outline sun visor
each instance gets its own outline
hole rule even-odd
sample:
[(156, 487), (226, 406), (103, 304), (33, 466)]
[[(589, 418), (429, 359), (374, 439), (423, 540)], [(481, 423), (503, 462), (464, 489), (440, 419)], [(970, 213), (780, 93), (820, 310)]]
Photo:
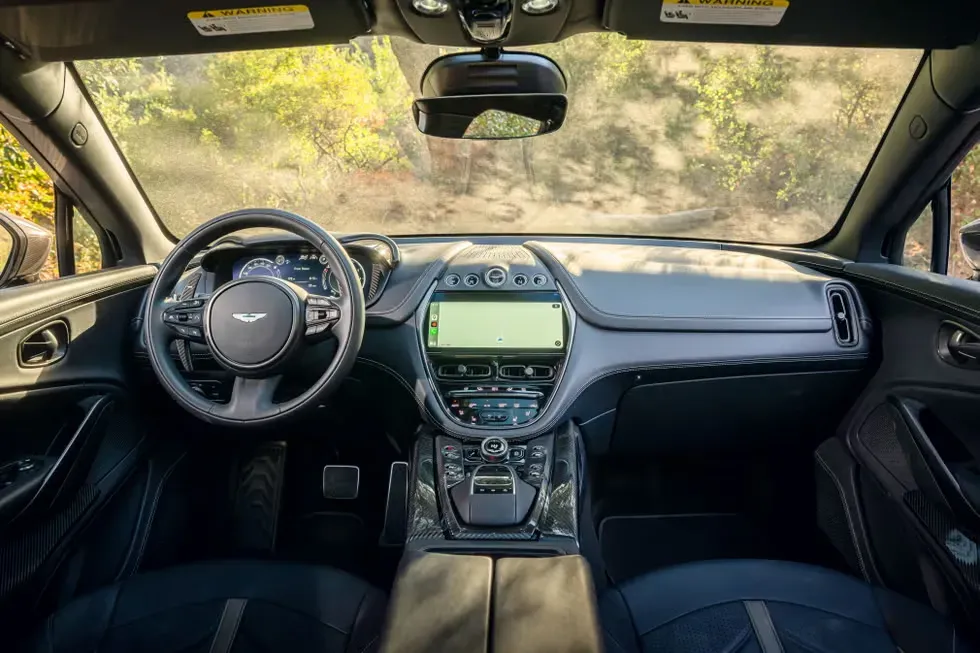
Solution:
[(295, 4), (233, 0), (109, 0), (105, 1), (52, 3), (0, 7), (0, 37), (10, 41), (25, 54), (43, 61), (65, 61), (78, 59), (109, 58), (240, 50), (346, 42), (369, 31), (372, 24), (366, 5), (359, 0), (308, 0)]
[(941, 3), (924, 0), (607, 0), (603, 19), (606, 29), (623, 33), (631, 38), (670, 41), (691, 41), (838, 46), (893, 47), (923, 49), (950, 48), (974, 42), (980, 31), (980, 3), (975, 0), (945, 0)]

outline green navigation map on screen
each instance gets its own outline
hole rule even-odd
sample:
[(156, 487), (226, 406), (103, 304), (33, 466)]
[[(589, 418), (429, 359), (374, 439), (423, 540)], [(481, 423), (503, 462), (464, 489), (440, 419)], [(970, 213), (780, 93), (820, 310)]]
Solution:
[(560, 303), (533, 301), (513, 302), (463, 301), (436, 302), (430, 303), (427, 342), (429, 348), (459, 348), (482, 349), (492, 348), (513, 349), (560, 349), (564, 346), (563, 313)]

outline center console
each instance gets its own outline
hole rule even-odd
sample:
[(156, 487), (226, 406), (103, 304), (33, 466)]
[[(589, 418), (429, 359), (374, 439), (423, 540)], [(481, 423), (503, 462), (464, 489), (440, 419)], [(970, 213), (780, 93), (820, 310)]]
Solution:
[(413, 464), (414, 486), (410, 504), (409, 541), (439, 542), (463, 540), (542, 542), (554, 538), (559, 551), (577, 550), (578, 432), (574, 425), (536, 430), (562, 380), (575, 331), (575, 317), (553, 277), (528, 249), (520, 246), (473, 245), (452, 259), (417, 313), (420, 351), (431, 396), (444, 415), (419, 435)]

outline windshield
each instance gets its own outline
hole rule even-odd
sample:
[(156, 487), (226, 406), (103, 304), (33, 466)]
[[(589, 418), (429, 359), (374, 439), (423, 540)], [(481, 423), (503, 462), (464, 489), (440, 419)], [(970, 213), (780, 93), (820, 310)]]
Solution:
[(450, 50), (394, 38), (361, 38), (348, 45), (136, 59), (77, 62), (78, 70), (162, 221), (178, 237), (216, 215), (238, 208), (262, 206), (290, 209), (339, 232), (374, 231), (391, 234), (508, 233), (631, 234), (799, 244), (821, 237), (836, 223), (922, 55), (914, 51), (719, 45), (630, 41), (615, 34), (583, 34), (555, 44), (530, 49), (555, 58), (569, 78), (569, 109), (564, 127), (552, 134), (515, 141), (457, 141), (421, 136), (412, 120), (411, 105), (427, 63)]

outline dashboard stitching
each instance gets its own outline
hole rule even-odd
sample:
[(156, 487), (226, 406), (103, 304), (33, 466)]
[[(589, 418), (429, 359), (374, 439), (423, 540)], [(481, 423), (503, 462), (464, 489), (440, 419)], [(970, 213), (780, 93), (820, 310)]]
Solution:
[[(748, 323), (759, 322), (769, 323), (778, 322), (792, 322), (825, 320), (819, 317), (787, 317), (761, 318), (726, 316), (712, 317), (686, 316), (648, 315), (630, 315), (609, 312), (601, 309), (591, 302), (572, 277), (563, 263), (553, 254), (538, 243), (533, 241), (528, 241), (525, 245), (541, 257), (553, 275), (572, 287), (578, 299), (599, 315), (623, 320), (640, 322), (653, 319), (679, 322), (685, 320), (697, 320), (710, 321), (729, 320)], [(826, 317), (827, 331), (831, 329), (831, 319)]]
[(400, 310), (416, 293), (416, 291), (426, 280), (432, 270), (443, 267), (462, 250), (467, 248), (472, 244), (467, 241), (456, 243), (456, 247), (448, 247), (441, 253), (444, 255), (448, 252), (448, 256), (444, 259), (442, 256), (428, 265), (400, 302), (395, 306), (389, 309), (374, 311), (368, 311), (367, 315), (376, 316), (386, 315)]
[(928, 302), (950, 310), (958, 310), (975, 320), (980, 319), (980, 313), (968, 306), (943, 298), (921, 292), (909, 287), (898, 284), (889, 280), (845, 269), (844, 274), (878, 286), (887, 291), (896, 291), (897, 294)]
[[(94, 288), (78, 294), (58, 299), (58, 301), (34, 310), (7, 318), (0, 325), (0, 332), (17, 327), (13, 326), (22, 321), (30, 322), (48, 313), (58, 313), (73, 307), (78, 303), (95, 297), (104, 298), (123, 293), (138, 287), (153, 278), (157, 270), (153, 268), (154, 275), (141, 274), (141, 276), (121, 280)], [(101, 295), (106, 291), (117, 290), (110, 295)]]

